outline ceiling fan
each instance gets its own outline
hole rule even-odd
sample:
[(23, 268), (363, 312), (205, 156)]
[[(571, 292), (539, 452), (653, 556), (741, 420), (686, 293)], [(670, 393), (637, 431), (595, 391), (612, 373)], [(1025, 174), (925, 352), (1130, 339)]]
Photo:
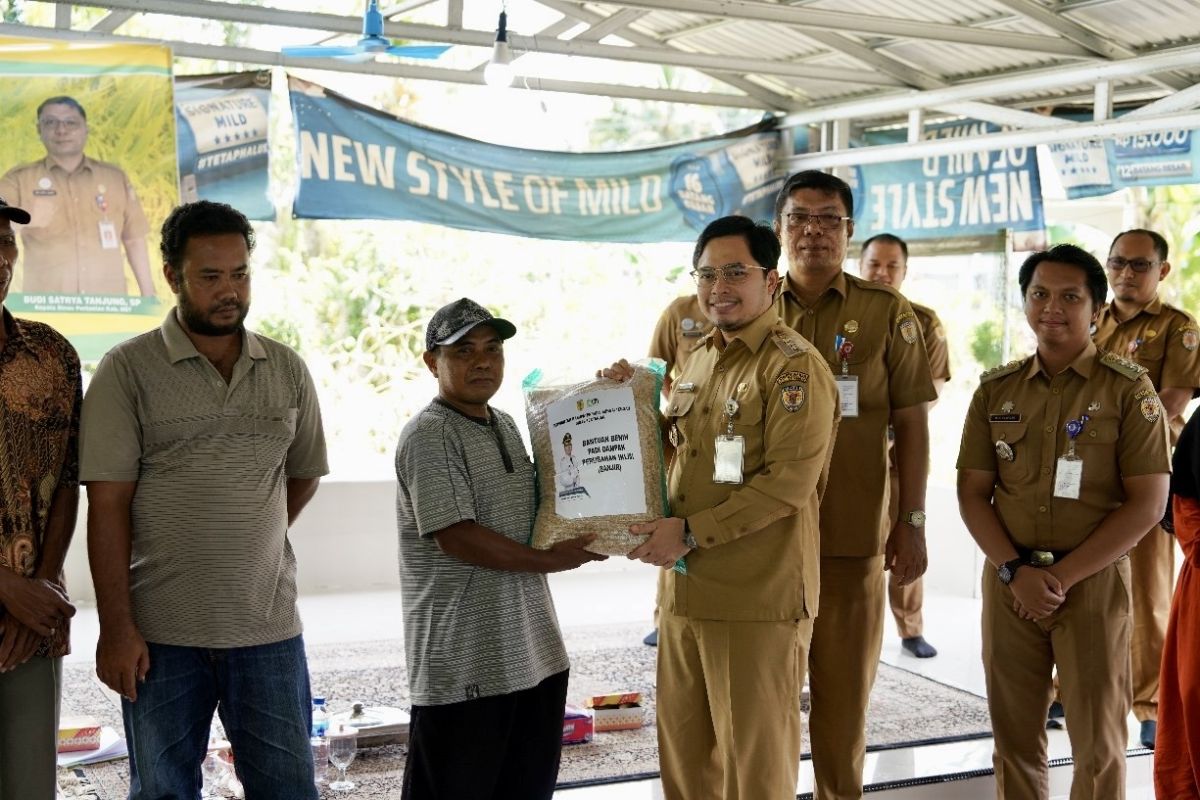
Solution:
[(451, 45), (393, 45), (391, 41), (383, 36), (383, 17), (378, 8), (378, 0), (369, 0), (365, 12), (363, 26), (363, 35), (356, 44), (347, 46), (318, 45), (304, 46), (284, 46), (281, 51), (286, 56), (302, 58), (336, 58), (358, 61), (367, 61), (381, 54), (387, 54), (411, 58), (428, 59), (436, 58), (449, 49)]

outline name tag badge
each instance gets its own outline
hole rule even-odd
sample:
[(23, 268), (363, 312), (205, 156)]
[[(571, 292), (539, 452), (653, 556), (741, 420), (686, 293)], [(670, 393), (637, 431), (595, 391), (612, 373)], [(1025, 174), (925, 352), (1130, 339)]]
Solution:
[(103, 249), (108, 250), (118, 249), (119, 245), (115, 224), (109, 221), (101, 221), (99, 225), (100, 242)]
[(715, 483), (738, 484), (743, 483), (744, 445), (744, 437), (737, 435), (721, 435), (716, 438), (714, 464), (714, 474), (713, 479)]
[(1083, 463), (1081, 459), (1065, 456), (1058, 459), (1055, 478), (1054, 497), (1069, 499), (1078, 499), (1081, 487)]
[(859, 416), (859, 404), (858, 375), (834, 375), (839, 394), (842, 418), (855, 418)]

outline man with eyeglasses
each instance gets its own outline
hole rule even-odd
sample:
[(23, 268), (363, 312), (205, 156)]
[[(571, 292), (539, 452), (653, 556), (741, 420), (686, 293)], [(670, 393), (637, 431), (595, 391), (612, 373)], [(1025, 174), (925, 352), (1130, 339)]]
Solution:
[[(937, 650), (923, 637), (923, 578), (918, 578), (903, 586), (894, 574), (888, 584), (888, 600), (903, 648), (917, 658), (930, 658), (937, 655)], [(880, 233), (864, 242), (860, 255), (860, 273), (865, 279), (887, 285), (900, 291), (907, 274), (908, 262), (908, 246), (904, 240), (890, 233)], [(912, 307), (920, 326), (935, 390), (939, 395), (943, 386), (950, 378), (948, 347), (944, 330), (935, 310), (912, 301)], [(893, 451), (889, 449), (889, 528), (895, 525), (899, 513), (898, 474)]]
[(15, 167), (0, 179), (0, 193), (30, 211), (31, 221), (19, 230), (26, 255), (21, 268), (20, 288), (23, 293), (110, 295), (131, 295), (124, 266), (128, 260), (139, 295), (155, 296), (146, 238), (150, 227), (134, 188), (125, 172), (114, 164), (89, 157), (84, 152), (88, 136), (87, 114), (77, 99), (59, 95), (43, 101), (37, 109), (37, 132), (48, 154), (44, 159)]
[[(660, 634), (657, 677), (658, 727), (663, 796), (668, 800), (791, 800), (795, 797), (801, 744), (800, 695), (814, 616), (818, 613), (818, 511), (838, 422), (837, 393), (828, 367), (815, 346), (780, 321), (773, 305), (781, 245), (771, 229), (741, 215), (716, 219), (701, 232), (693, 256), (698, 302), (714, 329), (700, 341), (674, 385), (665, 410), (666, 449), (673, 452), (667, 483), (672, 516), (630, 528), (647, 539), (628, 556), (662, 568), (659, 584)], [(627, 380), (633, 373), (627, 362), (621, 362), (602, 372), (607, 377)]]
[[(820, 612), (815, 622), (809, 658), (810, 722), (816, 799), (821, 800), (855, 800), (863, 795), (866, 711), (882, 645), (885, 599), (885, 569), (901, 587), (921, 577), (927, 564), (923, 525), (928, 458), (927, 404), (936, 398), (919, 323), (909, 302), (893, 289), (846, 273), (842, 266), (854, 231), (852, 194), (849, 185), (835, 176), (812, 170), (790, 176), (777, 197), (775, 230), (781, 238), (790, 265), (775, 306), (781, 318), (814, 345), (831, 366), (839, 390), (842, 419), (821, 507)], [(894, 428), (894, 446), (899, 482), (899, 521), (888, 529), (888, 421)]]
[[(1200, 393), (1200, 327), (1189, 313), (1162, 301), (1157, 288), (1170, 272), (1167, 241), (1157, 232), (1134, 228), (1118, 234), (1112, 242), (1106, 266), (1112, 300), (1101, 309), (1093, 339), (1099, 347), (1136, 362), (1147, 370), (1170, 424), (1172, 447), (1184, 425), (1183, 412), (1189, 401)], [(1152, 750), (1155, 742), (1159, 673), (1174, 580), (1174, 540), (1157, 524), (1130, 552), (1133, 593), (1133, 629), (1131, 645), (1134, 714), (1140, 722), (1140, 742)]]
[[(7, 309), (0, 308), (0, 439), (5, 479), (0, 482), (0, 633), (0, 787), (0, 800), (55, 797), (57, 731), (63, 656), (69, 652), (69, 619), (76, 612), (64, 589), (62, 569), (74, 529), (78, 502), (78, 440), (81, 391), (79, 356), (65, 338), (43, 323), (14, 318)], [(11, 223), (28, 223), (29, 213), (0, 199), (0, 305), (6, 300), (18, 249)]]

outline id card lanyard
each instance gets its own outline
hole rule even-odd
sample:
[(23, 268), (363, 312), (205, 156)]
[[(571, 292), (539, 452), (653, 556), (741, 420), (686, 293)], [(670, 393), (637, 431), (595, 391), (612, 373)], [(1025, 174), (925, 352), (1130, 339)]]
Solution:
[(854, 344), (848, 339), (840, 335), (835, 335), (835, 351), (841, 362), (841, 371), (839, 375), (834, 375), (839, 395), (842, 418), (853, 418), (859, 416), (859, 393), (858, 376), (849, 374), (848, 358), (854, 352)]
[(1055, 478), (1054, 496), (1067, 499), (1078, 499), (1081, 487), (1083, 464), (1075, 449), (1075, 441), (1090, 419), (1088, 415), (1084, 414), (1078, 418), (1070, 420), (1064, 426), (1067, 436), (1067, 452), (1058, 459)]
[(743, 482), (744, 453), (745, 445), (744, 437), (733, 433), (733, 419), (739, 408), (738, 401), (731, 397), (724, 403), (724, 414), (726, 422), (726, 431), (716, 437), (714, 456), (714, 472), (713, 479), (715, 483), (738, 484)]

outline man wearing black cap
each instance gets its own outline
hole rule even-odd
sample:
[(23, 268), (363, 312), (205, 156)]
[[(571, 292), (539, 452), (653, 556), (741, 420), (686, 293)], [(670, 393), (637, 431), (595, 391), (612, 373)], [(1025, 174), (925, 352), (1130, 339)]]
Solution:
[[(61, 335), (42, 323), (16, 319), (4, 308), (0, 333), (0, 455), (5, 479), (0, 482), (0, 635), (0, 789), (0, 800), (55, 797), (55, 764), (62, 657), (70, 650), (68, 620), (75, 612), (63, 588), (62, 567), (74, 528), (78, 497), (78, 437), (81, 396), (80, 369), (77, 353)], [(0, 198), (0, 304), (6, 299), (18, 251), (12, 223), (28, 223), (30, 214)]]
[(503, 341), (515, 335), (515, 326), (465, 297), (438, 310), (427, 326), (424, 362), (438, 382), (438, 396), (403, 428), (396, 451), (397, 509), (406, 659), (413, 706), (402, 797), (467, 800), (506, 796), (532, 800), (552, 797), (557, 777), (569, 666), (545, 576), (603, 558), (584, 549), (594, 536), (579, 537), (540, 551), (528, 546), (536, 508), (533, 466), (511, 416), (487, 405), (501, 386), (504, 367)]

